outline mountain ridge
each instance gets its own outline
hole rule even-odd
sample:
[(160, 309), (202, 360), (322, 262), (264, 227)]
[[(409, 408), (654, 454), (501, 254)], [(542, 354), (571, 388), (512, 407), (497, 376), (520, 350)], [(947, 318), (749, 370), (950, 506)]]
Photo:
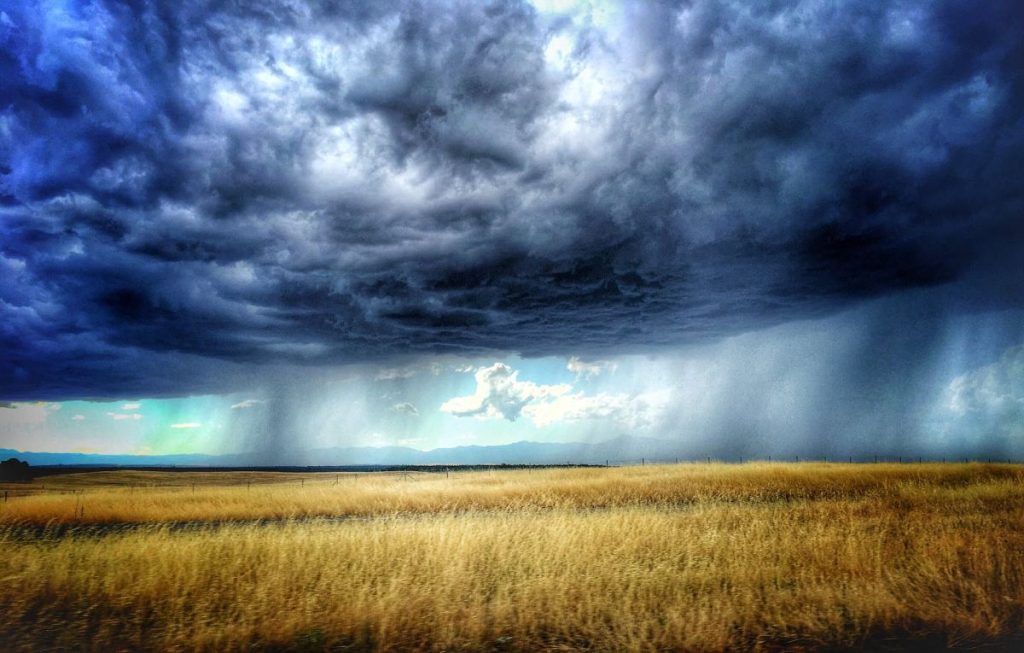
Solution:
[(422, 450), (404, 446), (393, 445), (377, 447), (333, 447), (277, 452), (255, 452), (224, 454), (108, 454), (65, 452), (39, 452), (0, 448), (0, 460), (14, 457), (36, 465), (210, 467), (370, 465), (517, 464), (562, 464), (569, 463), (592, 464), (638, 462), (642, 459), (672, 458), (671, 443), (653, 438), (622, 436), (608, 440), (595, 442), (541, 442), (525, 440), (497, 445), (463, 445)]

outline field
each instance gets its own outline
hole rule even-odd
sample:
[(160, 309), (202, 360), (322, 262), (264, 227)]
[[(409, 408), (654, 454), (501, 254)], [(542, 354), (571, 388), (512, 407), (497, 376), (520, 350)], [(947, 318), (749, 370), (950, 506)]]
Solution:
[(1024, 650), (1024, 468), (1008, 465), (958, 464), (863, 465), (751, 463), (423, 474), (324, 474), (105, 472), (46, 477), (29, 486), (5, 486), (11, 497), (0, 506), (0, 649), (10, 651), (62, 650), (281, 651), (513, 651), (942, 650)]

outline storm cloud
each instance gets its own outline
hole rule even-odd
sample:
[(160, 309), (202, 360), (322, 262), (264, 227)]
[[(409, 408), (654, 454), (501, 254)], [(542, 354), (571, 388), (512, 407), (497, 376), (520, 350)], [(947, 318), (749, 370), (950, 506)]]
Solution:
[(920, 287), (948, 287), (948, 311), (1022, 307), (1024, 220), (1024, 5), (1005, 2), (755, 2), (701, 0), (628, 5), (603, 12), (540, 12), (525, 2), (223, 3), (5, 3), (0, 14), (0, 397), (62, 399), (224, 392), (247, 388), (255, 365), (324, 365), (387, 360), (415, 353), (602, 356), (706, 341), (838, 311), (872, 298)]

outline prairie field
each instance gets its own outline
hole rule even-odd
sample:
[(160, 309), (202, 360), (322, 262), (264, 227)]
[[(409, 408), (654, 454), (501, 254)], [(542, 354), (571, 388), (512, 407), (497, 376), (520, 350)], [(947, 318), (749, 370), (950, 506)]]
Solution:
[(1013, 465), (751, 463), (405, 474), (304, 474), (229, 472), (101, 472), (45, 477), (28, 486), (5, 486), (12, 496), (0, 506), (0, 650), (205, 651), (546, 651), (1024, 650), (1024, 469)]

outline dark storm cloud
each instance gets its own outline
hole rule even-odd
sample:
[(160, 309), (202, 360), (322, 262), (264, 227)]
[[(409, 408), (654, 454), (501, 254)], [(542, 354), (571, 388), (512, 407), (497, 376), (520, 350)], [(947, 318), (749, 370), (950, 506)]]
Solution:
[(0, 4), (0, 396), (13, 398), (172, 394), (244, 387), (248, 366), (275, 360), (316, 364), (378, 359), (411, 352), (517, 351), (526, 354), (629, 350), (708, 339), (843, 308), (864, 298), (920, 286), (952, 283), (951, 302), (987, 306), (1019, 305), (1024, 139), (1024, 8), (1005, 2), (650, 3), (624, 9), (606, 22), (540, 14), (523, 3), (261, 3), (250, 9), (229, 3)]

